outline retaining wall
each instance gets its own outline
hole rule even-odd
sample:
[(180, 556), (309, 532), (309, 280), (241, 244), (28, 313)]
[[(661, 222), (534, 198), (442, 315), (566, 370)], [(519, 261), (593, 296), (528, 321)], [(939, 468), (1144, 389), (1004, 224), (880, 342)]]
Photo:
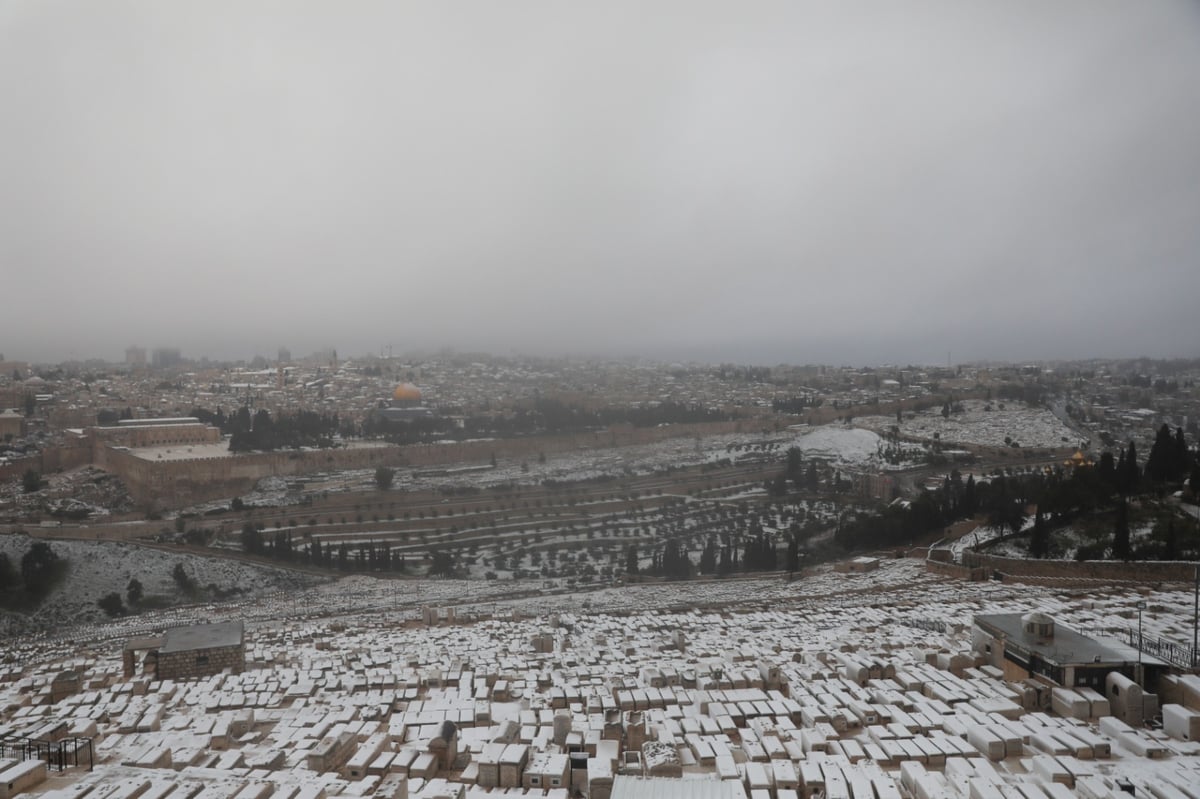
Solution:
[(1135, 562), (1043, 560), (1012, 558), (967, 551), (963, 555), (963, 564), (968, 567), (984, 569), (989, 574), (997, 572), (1014, 577), (1067, 578), (1107, 581), (1160, 582), (1192, 582), (1195, 578), (1197, 563), (1166, 561), (1139, 561)]
[(959, 564), (928, 559), (925, 563), (927, 572), (939, 574), (947, 577), (972, 581), (982, 581), (987, 579), (988, 573), (986, 569), (980, 568), (975, 568)]

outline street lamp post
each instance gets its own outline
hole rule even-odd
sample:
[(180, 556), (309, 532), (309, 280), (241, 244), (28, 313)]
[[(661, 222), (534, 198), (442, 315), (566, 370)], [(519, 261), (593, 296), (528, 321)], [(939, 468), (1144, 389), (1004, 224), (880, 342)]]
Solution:
[(1137, 602), (1136, 606), (1138, 613), (1138, 634), (1137, 638), (1138, 660), (1137, 672), (1139, 685), (1143, 683), (1142, 674), (1142, 649), (1143, 645), (1142, 630), (1142, 613), (1147, 607), (1145, 600)]

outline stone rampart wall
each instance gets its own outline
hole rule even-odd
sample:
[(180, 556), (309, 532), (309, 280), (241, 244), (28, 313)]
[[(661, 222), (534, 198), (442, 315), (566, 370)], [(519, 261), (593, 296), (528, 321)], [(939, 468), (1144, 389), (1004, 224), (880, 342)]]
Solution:
[(262, 478), (270, 476), (286, 476), (326, 470), (367, 469), (383, 465), (398, 465), (400, 448), (392, 446), (241, 454), (224, 457), (152, 461), (121, 450), (105, 447), (97, 452), (97, 465), (117, 475), (124, 481), (135, 501), (150, 511), (181, 507), (198, 502), (247, 493)]
[(239, 495), (250, 491), (258, 480), (270, 476), (288, 476), (323, 471), (373, 469), (379, 466), (431, 467), (488, 462), (492, 459), (529, 460), (544, 454), (651, 443), (679, 437), (707, 436), (764, 430), (762, 420), (739, 420), (729, 422), (644, 428), (622, 426), (595, 433), (398, 446), (390, 445), (334, 449), (237, 454), (226, 457), (151, 461), (122, 450), (98, 445), (95, 454), (96, 465), (119, 475), (138, 504), (150, 510), (177, 508), (203, 501)]
[(1195, 576), (1197, 564), (1184, 562), (1152, 561), (1125, 562), (1113, 561), (1086, 561), (1044, 560), (1011, 558), (968, 551), (963, 554), (963, 564), (972, 568), (983, 568), (989, 575), (994, 572), (1015, 577), (1070, 578), (1096, 580), (1150, 582), (1192, 582)]
[(43, 475), (62, 470), (68, 470), (92, 463), (92, 445), (86, 438), (79, 438), (58, 446), (48, 447), (35, 455), (15, 460), (0, 466), (0, 481), (20, 478), (30, 468)]
[(41, 472), (43, 462), (41, 453), (36, 455), (11, 460), (7, 463), (0, 466), (0, 480), (4, 481), (19, 478), (29, 469), (36, 471)]

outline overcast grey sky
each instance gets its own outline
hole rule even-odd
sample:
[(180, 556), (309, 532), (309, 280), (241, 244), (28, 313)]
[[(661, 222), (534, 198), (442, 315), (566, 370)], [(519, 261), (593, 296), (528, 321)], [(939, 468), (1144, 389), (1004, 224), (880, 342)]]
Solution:
[(1200, 354), (1200, 3), (1147, 0), (876, 2), (397, 2), (0, 0), (0, 351), (13, 358), (121, 357), (127, 344), (180, 346), (186, 355), (242, 358), (288, 346), (297, 354), (331, 345), (343, 353), (441, 347), (554, 354), (644, 354), (671, 359), (866, 363), (1054, 357)]

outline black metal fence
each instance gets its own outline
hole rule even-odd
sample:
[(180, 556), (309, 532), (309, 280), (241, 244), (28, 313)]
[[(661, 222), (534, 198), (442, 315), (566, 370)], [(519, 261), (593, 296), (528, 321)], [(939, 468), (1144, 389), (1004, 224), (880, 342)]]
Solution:
[(1139, 650), (1159, 658), (1182, 668), (1191, 669), (1196, 665), (1196, 652), (1190, 647), (1165, 639), (1141, 635), (1135, 630), (1130, 628), (1126, 631), (1129, 645)]
[(57, 741), (47, 741), (14, 736), (0, 736), (0, 758), (15, 757), (19, 760), (37, 759), (46, 762), (48, 769), (61, 771), (69, 767), (86, 766), (89, 771), (93, 770), (94, 760), (92, 738), (67, 738)]
[(1080, 628), (1079, 632), (1089, 635), (1102, 635), (1125, 641), (1129, 646), (1149, 655), (1156, 657), (1180, 668), (1190, 670), (1198, 666), (1197, 653), (1193, 648), (1171, 640), (1139, 633), (1136, 628), (1123, 626), (1115, 627), (1094, 627)]

